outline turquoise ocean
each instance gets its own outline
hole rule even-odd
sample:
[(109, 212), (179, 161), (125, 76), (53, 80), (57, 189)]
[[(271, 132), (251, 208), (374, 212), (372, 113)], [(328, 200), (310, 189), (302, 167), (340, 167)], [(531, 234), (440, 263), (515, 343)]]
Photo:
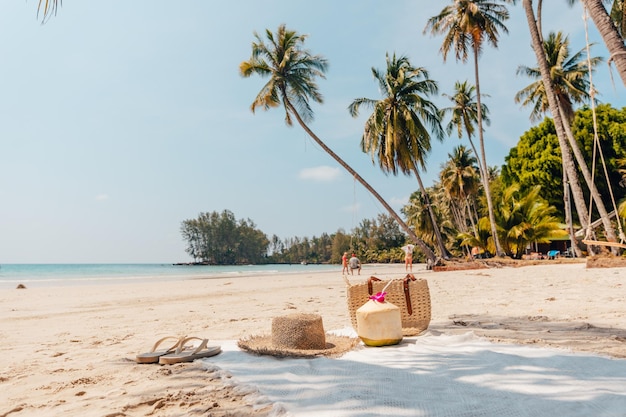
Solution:
[(242, 278), (294, 273), (341, 271), (341, 265), (312, 265), (290, 264), (220, 266), (202, 265), (144, 264), (0, 264), (0, 289), (16, 288), (20, 284), (30, 287), (92, 285), (139, 282), (178, 281), (195, 279), (230, 278)]

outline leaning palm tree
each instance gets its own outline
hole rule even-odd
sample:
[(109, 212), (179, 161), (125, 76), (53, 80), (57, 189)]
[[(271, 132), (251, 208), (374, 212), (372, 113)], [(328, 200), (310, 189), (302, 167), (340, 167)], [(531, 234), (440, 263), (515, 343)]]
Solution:
[(253, 113), (258, 107), (266, 110), (283, 105), (285, 112), (285, 121), (288, 126), (293, 126), (293, 117), (314, 141), (369, 191), (387, 210), (422, 251), (429, 260), (435, 261), (435, 256), (431, 249), (421, 240), (389, 205), (364, 179), (336, 154), (318, 137), (313, 133), (306, 123), (313, 118), (313, 112), (310, 106), (310, 101), (321, 103), (323, 100), (315, 81), (316, 77), (324, 78), (324, 74), (328, 64), (324, 58), (318, 55), (314, 55), (303, 47), (307, 36), (299, 34), (280, 25), (275, 34), (266, 29), (267, 43), (255, 32), (256, 41), (252, 43), (252, 53), (250, 59), (240, 64), (240, 72), (243, 77), (249, 77), (255, 74), (270, 78), (256, 97), (251, 106)]
[[(566, 113), (563, 109), (568, 105), (562, 101), (567, 92), (562, 89), (558, 91), (555, 86), (559, 85), (558, 79), (563, 77), (555, 77), (559, 74), (549, 63), (545, 44), (539, 31), (540, 27), (536, 20), (531, 0), (523, 0), (523, 4), (526, 14), (533, 47), (536, 56), (546, 101), (554, 120), (555, 128), (561, 151), (563, 166), (567, 182), (571, 187), (574, 200), (582, 227), (587, 230), (590, 221), (582, 192), (578, 183), (578, 177), (571, 153), (575, 156), (584, 178), (588, 186), (601, 218), (608, 240), (615, 241), (616, 239), (614, 230), (605, 207), (594, 183), (583, 156), (574, 139)], [(584, 79), (590, 73), (590, 69), (583, 66)], [(559, 97), (559, 92), (563, 92)]]
[[(439, 15), (429, 18), (424, 33), (430, 30), (431, 34), (444, 34), (444, 40), (440, 50), (445, 60), (449, 51), (454, 48), (456, 59), (466, 63), (470, 50), (474, 58), (474, 65), (477, 106), (477, 120), (481, 154), (478, 161), (482, 166), (481, 172), (488, 208), (490, 222), (497, 256), (503, 255), (497, 234), (494, 212), (489, 183), (485, 175), (487, 171), (487, 165), (483, 132), (482, 106), (480, 88), (478, 58), (486, 41), (496, 48), (498, 44), (499, 31), (509, 32), (503, 22), (509, 18), (509, 13), (505, 6), (489, 0), (453, 0), (453, 4), (445, 7)], [(501, 0), (507, 2), (514, 2), (514, 0)]]
[(414, 174), (425, 201), (441, 256), (446, 259), (448, 255), (429, 198), (420, 175), (420, 169), (426, 171), (426, 157), (431, 149), (431, 129), (439, 141), (443, 138), (443, 131), (440, 124), (440, 114), (435, 104), (428, 99), (430, 95), (437, 94), (438, 88), (436, 82), (430, 79), (428, 73), (424, 68), (412, 66), (407, 57), (386, 54), (386, 72), (372, 68), (372, 72), (379, 85), (383, 98), (379, 100), (364, 98), (355, 99), (349, 106), (349, 112), (354, 117), (358, 117), (361, 106), (372, 108), (373, 112), (367, 120), (361, 142), (362, 151), (370, 153), (373, 161), (378, 160), (379, 166), (384, 172), (396, 175), (400, 172), (406, 175)]

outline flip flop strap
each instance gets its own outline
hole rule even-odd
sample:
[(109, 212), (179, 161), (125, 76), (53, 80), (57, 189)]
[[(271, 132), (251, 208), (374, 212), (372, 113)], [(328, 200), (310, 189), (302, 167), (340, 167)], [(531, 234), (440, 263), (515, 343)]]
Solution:
[(165, 341), (169, 339), (176, 339), (176, 343), (167, 349), (168, 352), (176, 349), (182, 339), (183, 338), (172, 336), (167, 336), (158, 340), (153, 347), (151, 351), (151, 352), (155, 352), (160, 345)]
[(179, 345), (176, 350), (176, 354), (179, 354), (185, 350), (185, 345), (188, 341), (195, 340), (200, 340), (202, 341), (200, 345), (192, 352), (192, 354), (196, 354), (197, 353), (203, 349), (207, 347), (208, 339), (204, 339), (197, 337), (189, 337), (184, 339), (183, 339)]

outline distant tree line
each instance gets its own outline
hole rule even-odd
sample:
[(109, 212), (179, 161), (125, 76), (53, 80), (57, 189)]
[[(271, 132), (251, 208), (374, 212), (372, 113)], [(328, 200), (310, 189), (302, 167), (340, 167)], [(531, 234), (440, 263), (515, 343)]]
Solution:
[(256, 228), (255, 224), (250, 219), (244, 220), (237, 220), (232, 212), (225, 210), (222, 212), (202, 213), (195, 219), (182, 221), (181, 233), (187, 244), (186, 252), (197, 262), (218, 265), (251, 264), (265, 263), (269, 242), (265, 234)]
[(275, 235), (270, 238), (258, 228), (251, 219), (237, 220), (234, 214), (227, 209), (221, 212), (201, 213), (197, 218), (183, 221), (181, 227), (181, 233), (187, 244), (186, 251), (197, 263), (216, 265), (287, 263), (340, 263), (343, 252), (356, 253), (363, 263), (381, 262), (400, 262), (403, 258), (403, 253), (400, 248), (407, 240), (406, 234), (401, 231), (397, 223), (391, 216), (382, 214), (375, 219), (366, 219), (349, 234), (341, 229), (332, 234), (324, 233), (317, 237), (293, 237), (282, 239)]

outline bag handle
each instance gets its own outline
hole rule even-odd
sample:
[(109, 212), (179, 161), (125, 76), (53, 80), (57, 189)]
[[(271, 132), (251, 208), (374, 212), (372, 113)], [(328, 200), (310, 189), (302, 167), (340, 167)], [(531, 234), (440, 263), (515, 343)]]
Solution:
[[(405, 298), (405, 302), (407, 307), (407, 311), (409, 315), (412, 315), (412, 305), (410, 295), (410, 289), (409, 282), (417, 280), (413, 274), (407, 274), (403, 281), (403, 286)], [(381, 281), (379, 278), (372, 276), (367, 281), (368, 288), (368, 292), (370, 296), (373, 294), (373, 282), (377, 281)]]
[(376, 281), (381, 281), (379, 278), (372, 276), (368, 279), (367, 283), (368, 287), (368, 292), (370, 296), (373, 295), (373, 282)]
[(412, 315), (412, 307), (410, 295), (410, 289), (409, 285), (410, 281), (416, 281), (416, 279), (413, 274), (407, 274), (403, 281), (403, 285), (407, 310), (409, 315)]

